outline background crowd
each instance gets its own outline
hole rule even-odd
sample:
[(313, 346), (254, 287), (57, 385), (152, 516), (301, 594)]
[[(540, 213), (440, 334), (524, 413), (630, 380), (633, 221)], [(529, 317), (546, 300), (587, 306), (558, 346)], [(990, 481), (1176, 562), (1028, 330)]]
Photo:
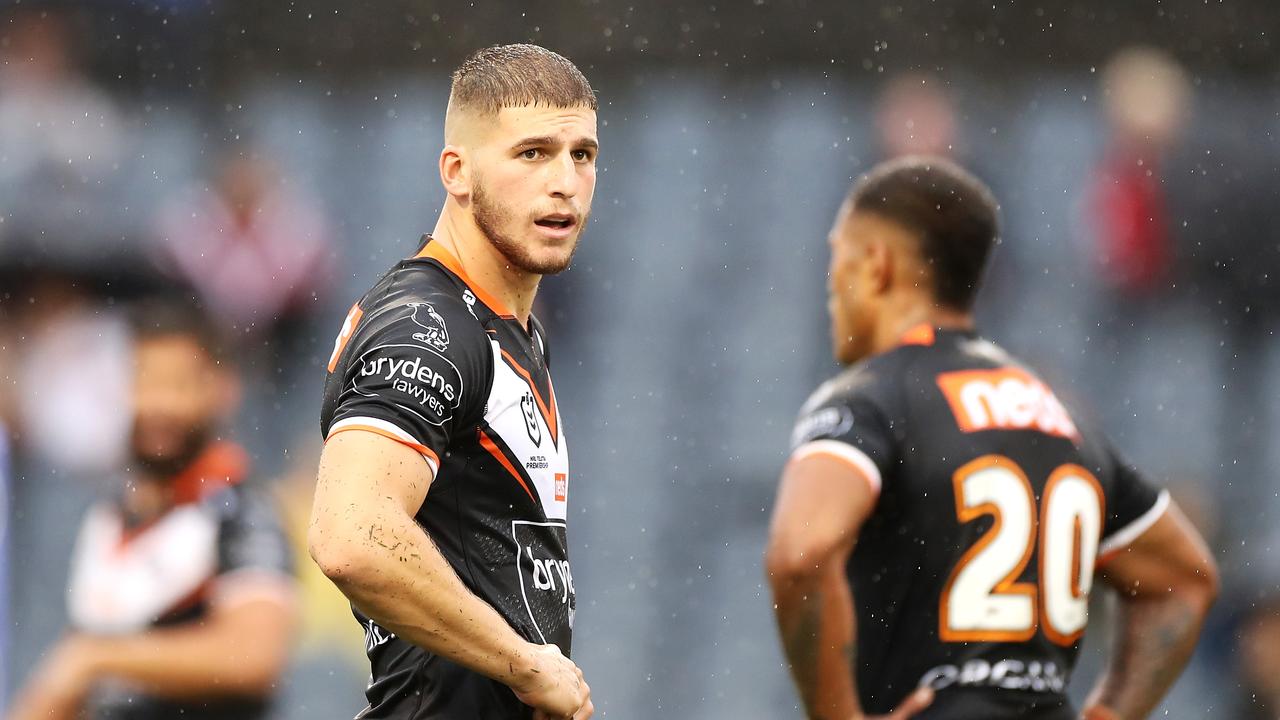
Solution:
[[(574, 648), (605, 717), (796, 717), (759, 566), (769, 508), (794, 414), (815, 383), (832, 373), (825, 312), (826, 231), (850, 182), (879, 159), (912, 152), (950, 155), (993, 185), (1006, 226), (979, 313), (984, 332), (1036, 365), (1074, 405), (1098, 416), (1134, 461), (1171, 488), (1215, 547), (1226, 587), (1197, 656), (1163, 718), (1280, 718), (1280, 373), (1280, 56), (1265, 28), (1280, 27), (1280, 11), (1268, 2), (1127, 4), (1088, 2), (964, 11), (915, 2), (699, 4), (668, 1), (633, 7), (610, 0), (514, 5), (428, 2), (259, 4), (243, 0), (12, 2), (0, 14), (0, 428), (2, 690), (18, 684), (65, 622), (64, 591), (77, 518), (123, 461), (129, 424), (127, 302), (162, 291), (195, 295), (233, 337), (246, 388), (234, 435), (253, 455), (256, 480), (276, 495), (300, 547), (319, 448), (318, 411), (324, 366), (346, 308), (375, 277), (415, 249), (443, 199), (436, 172), (450, 69), (469, 51), (492, 42), (538, 41), (577, 60), (600, 94), (601, 170), (593, 220), (571, 272), (544, 282), (538, 310), (554, 342), (553, 365), (576, 476), (571, 542), (579, 603)], [(338, 592), (301, 561), (305, 623), (278, 717), (355, 714), (365, 677), (360, 633)], [(1086, 691), (1106, 630), (1094, 628), (1075, 690)]]

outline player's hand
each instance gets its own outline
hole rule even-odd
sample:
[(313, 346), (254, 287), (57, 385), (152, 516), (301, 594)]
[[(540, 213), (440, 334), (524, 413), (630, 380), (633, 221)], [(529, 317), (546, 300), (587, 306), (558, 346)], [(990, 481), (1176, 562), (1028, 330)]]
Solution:
[(6, 720), (70, 720), (77, 717), (97, 676), (96, 656), (93, 642), (87, 638), (71, 635), (59, 642), (36, 669), (10, 709)]
[(934, 699), (934, 691), (926, 686), (916, 690), (904, 700), (889, 715), (867, 716), (866, 720), (903, 720), (914, 717), (928, 707)]
[(534, 662), (527, 682), (512, 688), (519, 700), (535, 709), (534, 720), (586, 720), (592, 716), (594, 709), (590, 699), (590, 690), (580, 669), (572, 661), (565, 657), (555, 645), (534, 645)]

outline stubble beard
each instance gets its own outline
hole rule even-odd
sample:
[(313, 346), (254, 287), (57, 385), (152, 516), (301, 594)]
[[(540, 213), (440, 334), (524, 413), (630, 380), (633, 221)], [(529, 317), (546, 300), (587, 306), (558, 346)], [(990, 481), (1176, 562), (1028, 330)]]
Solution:
[(473, 217), (480, 230), (511, 265), (526, 273), (541, 275), (559, 274), (570, 266), (588, 218), (584, 215), (579, 223), (568, 254), (563, 260), (557, 259), (540, 260), (503, 230), (514, 219), (514, 213), (500, 203), (491, 199), (481, 183), (477, 182), (471, 198)]
[(177, 445), (167, 454), (156, 454), (144, 448), (145, 442), (138, 436), (141, 431), (136, 422), (132, 430), (131, 452), (133, 461), (143, 472), (157, 480), (170, 480), (191, 465), (209, 445), (213, 437), (213, 428), (205, 425), (199, 425), (184, 429), (177, 441)]

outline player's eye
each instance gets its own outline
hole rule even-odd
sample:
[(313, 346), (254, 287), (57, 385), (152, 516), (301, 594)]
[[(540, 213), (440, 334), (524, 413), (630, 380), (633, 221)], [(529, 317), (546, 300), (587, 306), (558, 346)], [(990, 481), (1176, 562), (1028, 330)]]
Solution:
[(542, 153), (540, 149), (536, 148), (530, 148), (520, 152), (520, 157), (527, 160), (536, 160), (540, 158)]
[(586, 150), (580, 149), (572, 151), (571, 156), (575, 162), (589, 162), (592, 158), (592, 154)]

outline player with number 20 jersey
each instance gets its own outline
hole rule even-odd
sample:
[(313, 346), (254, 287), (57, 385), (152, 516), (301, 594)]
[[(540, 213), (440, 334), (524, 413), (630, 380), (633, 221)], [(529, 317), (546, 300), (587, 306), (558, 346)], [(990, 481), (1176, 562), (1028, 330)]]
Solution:
[(1078, 717), (1065, 693), (1088, 620), (1089, 595), (1097, 576), (1121, 590), (1124, 608), (1112, 666), (1097, 685), (1085, 714), (1100, 719), (1145, 717), (1185, 663), (1215, 590), (1214, 568), (1201, 541), (1168, 498), (1123, 461), (1098, 429), (1066, 405), (1040, 375), (974, 330), (971, 306), (996, 230), (994, 201), (979, 181), (943, 159), (909, 158), (876, 168), (856, 187), (832, 232), (831, 307), (836, 355), (852, 366), (820, 387), (800, 412), (774, 516), (768, 563), (782, 637), (795, 681), (810, 717), (841, 718), (887, 715), (943, 720), (1024, 718), (1068, 720)]
[[(874, 511), (863, 526), (847, 572), (857, 592), (859, 681), (868, 708), (886, 708), (921, 683), (942, 691), (969, 717), (1002, 717), (1014, 710), (1065, 706), (1064, 690), (1085, 627), (1093, 570), (1152, 525), (1168, 504), (1168, 493), (1156, 491), (1115, 455), (1101, 435), (1069, 413), (1047, 384), (998, 346), (968, 331), (941, 331), (924, 324), (908, 333), (899, 347), (872, 358), (821, 386), (802, 412), (793, 441), (793, 458), (823, 454), (856, 465), (879, 491)], [(1067, 709), (1053, 716), (1073, 717)]]

